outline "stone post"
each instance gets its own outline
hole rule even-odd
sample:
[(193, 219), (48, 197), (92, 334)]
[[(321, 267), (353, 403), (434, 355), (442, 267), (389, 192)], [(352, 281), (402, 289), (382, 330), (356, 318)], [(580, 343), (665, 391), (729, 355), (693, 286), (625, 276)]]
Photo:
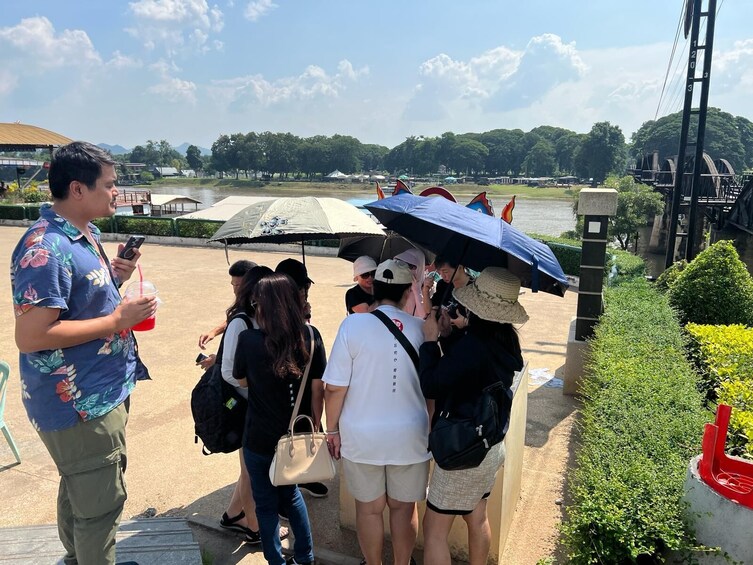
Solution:
[(617, 191), (613, 189), (588, 188), (581, 191), (579, 196), (578, 215), (584, 216), (584, 223), (577, 316), (571, 325), (568, 341), (563, 393), (571, 395), (577, 393), (587, 351), (586, 340), (592, 336), (594, 327), (598, 321), (603, 305), (602, 292), (606, 259), (608, 217), (616, 215), (617, 205)]

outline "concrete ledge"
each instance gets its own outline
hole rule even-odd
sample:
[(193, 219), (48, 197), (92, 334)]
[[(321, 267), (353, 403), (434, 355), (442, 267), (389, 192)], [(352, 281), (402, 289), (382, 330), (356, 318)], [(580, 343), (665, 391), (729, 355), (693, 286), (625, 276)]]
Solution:
[[(516, 373), (512, 388), (514, 393), (509, 430), (504, 440), (506, 455), (505, 462), (498, 472), (496, 482), (487, 504), (487, 512), (491, 529), (491, 545), (488, 563), (498, 563), (504, 550), (520, 494), (527, 419), (528, 393), (528, 363), (522, 370)], [(453, 558), (467, 561), (469, 557), (467, 543), (467, 530), (463, 519), (455, 519), (448, 540)], [(340, 488), (340, 526), (355, 530), (355, 500), (349, 492), (342, 472), (339, 472)], [(418, 504), (419, 520), (418, 548), (424, 548), (422, 525), (426, 504), (423, 502)], [(384, 512), (384, 532), (389, 535), (388, 512)]]
[(686, 476), (684, 500), (688, 504), (686, 515), (699, 543), (711, 548), (721, 548), (721, 555), (705, 554), (696, 559), (702, 564), (727, 564), (731, 562), (750, 563), (753, 556), (753, 510), (726, 498), (709, 487), (700, 477), (698, 467), (701, 455), (691, 459)]
[(577, 319), (571, 321), (568, 337), (564, 375), (563, 395), (577, 395), (579, 390), (584, 373), (585, 364), (587, 363), (590, 347), (588, 342), (575, 339)]

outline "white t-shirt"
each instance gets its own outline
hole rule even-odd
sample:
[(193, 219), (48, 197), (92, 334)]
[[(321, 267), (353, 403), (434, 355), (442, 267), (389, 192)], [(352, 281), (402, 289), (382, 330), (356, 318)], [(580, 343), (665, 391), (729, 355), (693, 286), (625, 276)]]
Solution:
[[(339, 422), (342, 456), (350, 461), (378, 465), (407, 465), (429, 460), (428, 443), (429, 424), (428, 413), (416, 370), (407, 352), (382, 322), (370, 313), (349, 315), (340, 326), (323, 377), (325, 384), (348, 387)], [(423, 341), (422, 320), (412, 316), (393, 306), (383, 305), (378, 308), (393, 321), (417, 350)]]
[[(248, 328), (247, 323), (243, 317), (238, 317), (231, 320), (228, 324), (224, 333), (223, 352), (221, 363), (221, 374), (224, 380), (236, 388), (243, 398), (248, 398), (248, 389), (240, 386), (238, 382), (233, 376), (233, 370), (239, 334)], [(252, 324), (256, 329), (257, 325), (252, 317)]]

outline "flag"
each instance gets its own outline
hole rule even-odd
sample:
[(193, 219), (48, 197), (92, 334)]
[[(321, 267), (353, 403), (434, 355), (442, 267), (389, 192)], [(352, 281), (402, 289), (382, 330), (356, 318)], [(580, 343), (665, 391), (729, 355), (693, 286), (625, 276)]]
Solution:
[(384, 199), (385, 197), (385, 195), (383, 191), (378, 182), (375, 182), (376, 186), (376, 189), (378, 200)]
[(407, 184), (403, 181), (398, 179), (392, 194), (394, 196), (398, 195), (403, 193), (412, 194), (412, 192)]
[(488, 200), (486, 190), (478, 195), (467, 204), (466, 207), (491, 216), (493, 217), (494, 213), (491, 201)]
[(511, 224), (513, 220), (513, 210), (515, 206), (515, 200), (516, 196), (514, 194), (512, 198), (509, 202), (503, 209), (501, 214), (501, 218), (507, 223)]

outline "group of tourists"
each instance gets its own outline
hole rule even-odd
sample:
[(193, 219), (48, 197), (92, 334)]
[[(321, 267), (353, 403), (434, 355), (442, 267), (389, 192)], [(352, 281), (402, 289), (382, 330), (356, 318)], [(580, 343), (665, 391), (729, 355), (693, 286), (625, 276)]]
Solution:
[[(219, 524), (244, 534), (247, 543), (261, 544), (265, 559), (272, 565), (305, 565), (315, 563), (308, 509), (300, 490), (321, 498), (329, 493), (324, 483), (274, 486), (269, 473), (278, 440), (287, 433), (302, 382), (300, 411), (325, 433), (330, 456), (341, 461), (346, 484), (355, 499), (357, 534), (365, 565), (381, 565), (384, 541), (383, 512), (388, 509), (394, 561), (398, 565), (412, 564), (418, 529), (417, 501), (427, 500), (424, 521), (424, 564), (449, 565), (448, 533), (457, 515), (467, 523), (470, 564), (486, 564), (491, 536), (485, 505), (505, 456), (503, 442), (490, 445), (481, 463), (462, 470), (430, 469), (429, 432), (443, 413), (470, 414), (483, 390), (498, 383), (508, 390), (523, 362), (515, 325), (528, 319), (518, 300), (520, 281), (503, 268), (489, 267), (476, 275), (449, 258), (438, 256), (427, 273), (425, 253), (413, 248), (379, 263), (366, 255), (354, 261), (354, 287), (345, 294), (347, 315), (339, 329), (328, 360), (319, 331), (311, 324), (310, 279), (304, 263), (288, 258), (272, 268), (241, 260), (229, 268), (235, 298), (222, 323), (199, 338), (200, 348), (222, 334), (219, 352), (196, 361), (205, 369), (214, 366), (247, 404), (238, 479)], [(113, 158), (96, 146), (76, 141), (56, 151), (48, 173), (53, 202), (20, 240), (12, 259), (12, 283), (24, 405), (61, 474), (58, 521), (65, 565), (115, 564), (115, 535), (126, 496), (122, 475), (126, 466), (125, 428), (130, 393), (144, 371), (130, 327), (155, 313), (155, 298), (120, 299), (119, 288), (132, 274), (141, 255), (138, 249), (131, 259), (105, 257), (93, 219), (115, 214), (116, 180)], [(290, 531), (279, 523), (285, 517), (295, 538), (292, 558), (284, 559), (281, 542)]]

